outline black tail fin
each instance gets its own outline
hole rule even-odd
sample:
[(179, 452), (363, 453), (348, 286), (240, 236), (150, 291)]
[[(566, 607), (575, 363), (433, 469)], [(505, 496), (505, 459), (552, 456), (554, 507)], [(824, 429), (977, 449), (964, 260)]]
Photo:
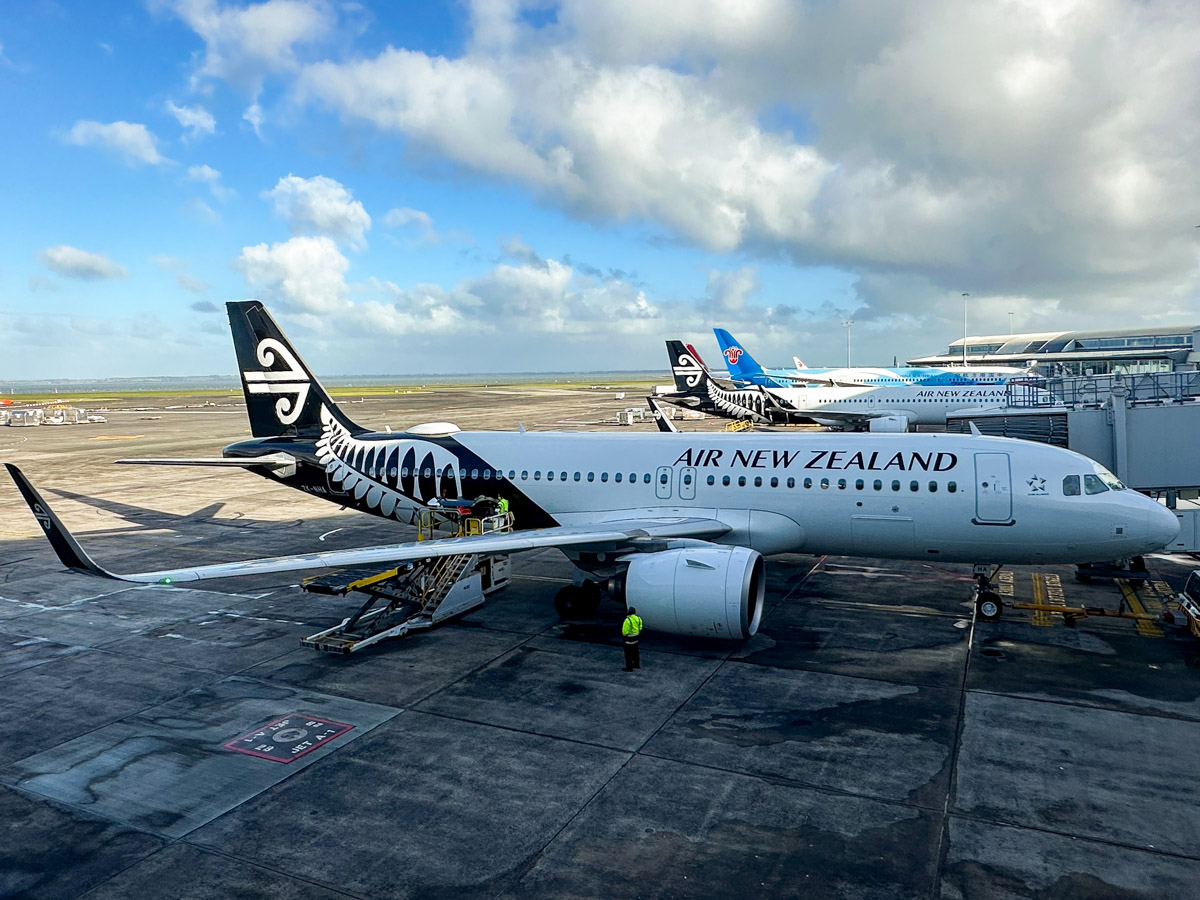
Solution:
[(706, 382), (710, 377), (708, 370), (695, 354), (691, 352), (681, 341), (670, 340), (666, 342), (676, 389), (684, 393), (707, 397), (708, 395)]
[(337, 407), (293, 348), (279, 327), (260, 301), (234, 301), (226, 304), (252, 432), (255, 437), (317, 437), (321, 432), (321, 411), (324, 407), (352, 434), (360, 434), (367, 430), (352, 422)]
[(16, 465), (5, 463), (6, 467), (21, 493), (47, 537), (63, 565), (74, 571), (109, 578), (117, 577), (96, 564), (82, 549), (71, 534), (65, 528), (51, 509)]

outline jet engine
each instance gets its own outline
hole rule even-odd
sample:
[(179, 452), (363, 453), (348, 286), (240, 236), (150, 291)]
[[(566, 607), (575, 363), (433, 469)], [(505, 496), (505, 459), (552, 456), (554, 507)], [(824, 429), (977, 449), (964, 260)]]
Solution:
[(909, 421), (907, 417), (899, 415), (890, 415), (870, 419), (869, 424), (869, 431), (872, 433), (906, 433), (909, 429)]
[(754, 634), (760, 622), (765, 591), (764, 564), (761, 554), (749, 548), (712, 546), (668, 550), (630, 557), (624, 585), (626, 604), (635, 607), (647, 629), (683, 635), (730, 639), (746, 638)]

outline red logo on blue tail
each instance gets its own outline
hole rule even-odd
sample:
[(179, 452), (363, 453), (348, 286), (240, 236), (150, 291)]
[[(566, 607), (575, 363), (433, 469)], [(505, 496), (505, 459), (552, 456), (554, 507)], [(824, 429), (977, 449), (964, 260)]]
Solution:
[(730, 365), (736, 365), (738, 360), (744, 351), (738, 347), (731, 347), (724, 350), (724, 355)]

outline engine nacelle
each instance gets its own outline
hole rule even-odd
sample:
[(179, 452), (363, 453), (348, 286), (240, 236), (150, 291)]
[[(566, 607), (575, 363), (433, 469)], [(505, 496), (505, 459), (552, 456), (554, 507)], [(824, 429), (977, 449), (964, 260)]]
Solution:
[(869, 420), (869, 431), (872, 433), (906, 433), (909, 429), (909, 421), (907, 417), (903, 416), (880, 416)]
[(742, 547), (715, 546), (679, 549), (634, 556), (630, 561), (625, 579), (625, 598), (627, 605), (635, 607), (647, 629), (683, 635), (743, 640), (756, 632), (761, 618), (765, 589), (763, 557), (757, 551)]

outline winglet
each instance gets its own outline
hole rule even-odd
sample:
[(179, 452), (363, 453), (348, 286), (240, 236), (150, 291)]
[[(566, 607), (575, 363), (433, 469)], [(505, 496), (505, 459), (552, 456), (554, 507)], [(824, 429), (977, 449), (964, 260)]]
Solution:
[(66, 529), (52, 510), (16, 465), (5, 463), (6, 467), (33, 514), (42, 528), (63, 565), (74, 571), (106, 578), (117, 578), (113, 574), (98, 566), (82, 549), (74, 538)]
[(970, 433), (975, 436), (981, 436), (981, 432), (978, 428), (973, 420), (967, 420), (969, 425)]
[(658, 400), (652, 397), (647, 397), (647, 401), (659, 431), (671, 433), (678, 433), (678, 429), (670, 419)]

